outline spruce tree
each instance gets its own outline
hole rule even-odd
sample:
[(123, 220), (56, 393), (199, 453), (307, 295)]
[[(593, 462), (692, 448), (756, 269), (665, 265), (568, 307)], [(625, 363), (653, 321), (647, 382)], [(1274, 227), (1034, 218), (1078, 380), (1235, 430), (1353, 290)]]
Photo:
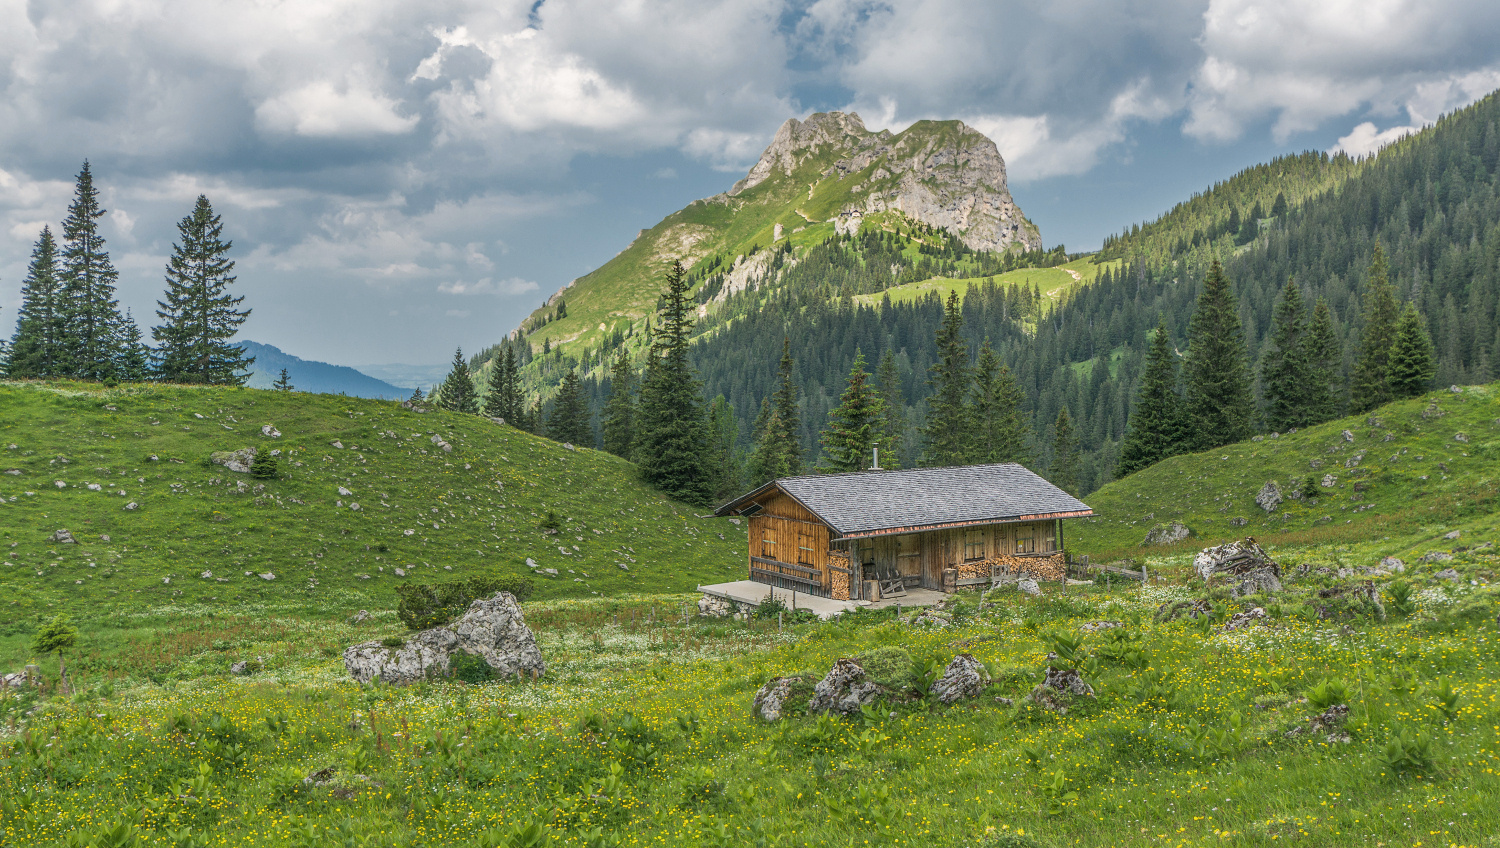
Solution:
[(773, 397), (777, 424), (773, 435), (781, 444), (780, 452), (784, 459), (784, 473), (777, 476), (791, 476), (801, 474), (803, 470), (800, 430), (799, 390), (793, 374), (794, 361), (790, 353), (789, 337), (784, 337), (783, 354), (778, 365), (778, 387)]
[(1134, 406), (1129, 415), (1116, 472), (1117, 480), (1162, 460), (1182, 452), (1184, 439), (1182, 420), (1182, 401), (1177, 392), (1176, 356), (1162, 319), (1154, 333)]
[(629, 460), (634, 439), (635, 397), (634, 387), (635, 376), (630, 354), (621, 348), (612, 367), (610, 393), (602, 413), (603, 443), (605, 451)]
[(230, 341), (250, 315), (250, 310), (238, 308), (245, 298), (232, 296), (227, 289), (235, 282), (234, 261), (226, 258), (232, 243), (222, 239), (223, 224), (205, 195), (199, 195), (191, 213), (178, 222), (179, 238), (167, 263), (165, 301), (158, 301), (157, 314), (164, 322), (151, 330), (158, 345), (157, 375), (165, 381), (192, 384), (243, 385), (254, 359)]
[[(272, 388), (277, 391), (290, 392), (295, 389), (289, 379), (288, 371), (286, 368), (282, 368), (277, 379), (273, 383)], [(420, 400), (419, 394), (420, 390), (417, 390), (418, 394), (415, 399)]]
[(424, 399), (424, 395), (420, 386), (414, 388), (413, 393), (408, 400), (407, 403), (414, 405), (421, 403)]
[(1270, 343), (1262, 357), (1261, 376), (1266, 404), (1265, 416), (1268, 428), (1279, 432), (1309, 424), (1310, 374), (1306, 341), (1307, 320), (1300, 291), (1293, 280), (1289, 278), (1273, 314), (1273, 326)]
[(474, 414), (478, 412), (477, 398), (471, 377), (460, 347), (455, 352), (452, 368), (442, 384), (436, 391), (438, 405), (442, 408), (456, 412)]
[(1389, 385), (1394, 400), (1420, 396), (1430, 387), (1435, 374), (1434, 351), (1422, 317), (1414, 304), (1407, 303), (1399, 319), (1395, 342), (1389, 356)]
[(738, 439), (738, 427), (733, 407), (723, 395), (718, 395), (709, 406), (708, 421), (708, 437), (709, 441), (708, 462), (712, 493), (711, 503), (722, 504), (739, 494), (742, 489), (741, 465), (736, 450)]
[(945, 307), (944, 319), (936, 338), (938, 360), (931, 366), (928, 384), (932, 387), (926, 426), (923, 430), (924, 444), (923, 461), (928, 467), (963, 464), (972, 451), (973, 431), (972, 410), (968, 403), (971, 384), (968, 349), (962, 335), (963, 319), (958, 294), (951, 291)]
[(563, 379), (547, 423), (548, 437), (556, 441), (569, 443), (577, 446), (592, 447), (594, 443), (588, 403), (582, 392), (579, 378), (575, 370), (570, 369)]
[(1073, 425), (1066, 406), (1062, 406), (1059, 411), (1058, 416), (1053, 426), (1052, 455), (1048, 470), (1048, 479), (1055, 486), (1072, 495), (1078, 495), (1079, 458), (1077, 440)]
[(708, 504), (713, 493), (706, 460), (706, 426), (700, 383), (686, 355), (693, 318), (687, 299), (687, 285), (681, 263), (674, 261), (668, 272), (660, 326), (654, 337), (640, 391), (635, 424), (636, 431), (634, 452), (644, 481), (675, 498), (695, 504)]
[(1205, 450), (1245, 439), (1251, 434), (1254, 408), (1246, 348), (1232, 287), (1219, 262), (1214, 259), (1205, 278), (1189, 328), (1189, 343), (1184, 372), (1185, 394), (1185, 419), (1190, 450)]
[(1350, 382), (1351, 410), (1356, 413), (1365, 412), (1392, 400), (1392, 393), (1389, 383), (1390, 353), (1395, 341), (1400, 312), (1394, 287), (1389, 281), (1387, 263), (1380, 243), (1376, 242), (1362, 298), (1364, 303), (1364, 326), (1361, 331), (1357, 358)]
[(65, 308), (55, 241), (48, 227), (44, 227), (34, 247), (27, 275), (23, 282), (16, 328), (9, 350), (5, 373), (12, 378), (51, 378), (67, 372)]
[(838, 406), (831, 411), (828, 424), (821, 433), (820, 441), (823, 452), (819, 470), (830, 472), (848, 472), (867, 468), (872, 460), (872, 448), (880, 440), (883, 415), (882, 402), (878, 392), (871, 384), (862, 353), (856, 350), (856, 356)]
[(906, 429), (905, 407), (899, 370), (893, 351), (887, 348), (880, 361), (877, 373), (878, 388), (884, 411), (881, 424), (880, 446), (884, 453), (881, 462), (883, 468), (896, 469), (900, 467)]
[(119, 353), (113, 375), (122, 382), (143, 382), (151, 378), (151, 351), (143, 342), (143, 335), (128, 308), (118, 328), (117, 346)]
[(786, 443), (778, 435), (781, 430), (779, 417), (768, 399), (763, 399), (760, 412), (755, 423), (753, 445), (747, 464), (748, 485), (756, 487), (772, 480), (795, 475), (790, 470), (790, 458)]
[(115, 294), (116, 270), (110, 261), (103, 238), (98, 233), (98, 219), (105, 215), (93, 184), (89, 165), (86, 160), (77, 180), (74, 197), (63, 225), (63, 247), (61, 261), (61, 288), (69, 376), (90, 380), (102, 380), (110, 378), (119, 359), (118, 332), (121, 319)]
[(987, 337), (981, 347), (975, 370), (975, 386), (972, 406), (975, 426), (974, 450), (969, 459), (978, 463), (1026, 463), (1030, 459), (1026, 441), (1031, 427), (1021, 411), (1024, 395), (1008, 366), (1000, 362)]
[(1312, 320), (1304, 339), (1304, 358), (1307, 365), (1307, 424), (1317, 424), (1340, 416), (1343, 409), (1344, 386), (1343, 369), (1343, 352), (1330, 307), (1325, 299), (1320, 297), (1314, 307)]

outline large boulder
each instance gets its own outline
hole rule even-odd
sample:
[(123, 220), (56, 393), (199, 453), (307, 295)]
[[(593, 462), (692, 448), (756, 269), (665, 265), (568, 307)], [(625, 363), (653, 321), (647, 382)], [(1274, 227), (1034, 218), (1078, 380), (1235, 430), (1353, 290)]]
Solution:
[(838, 659), (826, 676), (816, 684), (808, 709), (810, 714), (833, 713), (846, 716), (860, 713), (862, 707), (873, 703), (890, 690), (876, 682), (867, 679), (864, 668), (853, 659)]
[(1206, 582), (1216, 574), (1227, 574), (1237, 578), (1234, 582), (1239, 585), (1250, 575), (1260, 572), (1266, 572), (1274, 579), (1276, 590), (1280, 588), (1281, 569), (1278, 563), (1271, 559), (1252, 537), (1203, 550), (1194, 558), (1194, 569)]
[(1167, 524), (1160, 524), (1153, 526), (1147, 534), (1143, 542), (1143, 546), (1152, 546), (1172, 544), (1183, 540), (1189, 537), (1191, 530), (1185, 525), (1177, 521), (1173, 521)]
[(976, 698), (990, 681), (990, 676), (984, 666), (969, 653), (961, 653), (954, 658), (946, 668), (942, 676), (932, 684), (929, 691), (942, 703), (951, 704), (959, 700)]
[(1060, 669), (1049, 666), (1043, 682), (1039, 684), (1026, 696), (1026, 700), (1041, 708), (1064, 715), (1077, 700), (1086, 697), (1091, 698), (1096, 697), (1092, 686), (1086, 682), (1076, 669)]
[(786, 713), (788, 702), (795, 701), (798, 695), (806, 696), (808, 685), (806, 678), (799, 676), (772, 678), (757, 693), (753, 701), (752, 716), (770, 722), (780, 720)]
[(212, 463), (222, 466), (230, 471), (238, 473), (250, 473), (257, 451), (253, 446), (233, 451), (218, 451), (211, 453), (210, 458)]
[(1254, 499), (1257, 505), (1269, 514), (1274, 513), (1283, 501), (1282, 493), (1275, 481), (1267, 481)]
[(344, 653), (345, 668), (357, 682), (366, 683), (378, 676), (385, 684), (400, 685), (449, 674), (451, 656), (458, 652), (481, 657), (497, 676), (529, 674), (538, 678), (546, 669), (534, 636), (525, 623), (519, 604), (509, 592), (500, 592), (491, 598), (474, 601), (464, 615), (452, 624), (418, 632), (398, 645), (389, 645), (377, 639), (350, 647)]

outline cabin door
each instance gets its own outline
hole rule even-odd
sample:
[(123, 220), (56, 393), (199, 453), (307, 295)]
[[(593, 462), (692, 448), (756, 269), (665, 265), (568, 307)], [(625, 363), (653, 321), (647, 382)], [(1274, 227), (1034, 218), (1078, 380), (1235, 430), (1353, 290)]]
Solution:
[[(920, 580), (922, 576), (922, 549), (921, 544), (922, 536), (918, 534), (904, 534), (896, 537), (896, 559), (897, 573), (904, 578), (916, 578)], [(908, 586), (913, 581), (908, 580)]]

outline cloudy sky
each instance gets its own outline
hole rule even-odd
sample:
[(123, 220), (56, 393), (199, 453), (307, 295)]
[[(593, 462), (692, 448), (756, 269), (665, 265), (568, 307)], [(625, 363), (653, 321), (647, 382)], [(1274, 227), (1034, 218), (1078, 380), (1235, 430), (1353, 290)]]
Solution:
[(1500, 4), (1483, 0), (1106, 0), (1022, 2), (983, 0), (162, 0), (0, 0), (0, 328), (10, 334), (29, 251), (42, 225), (62, 220), (81, 161), (89, 158), (109, 214), (102, 227), (120, 276), (120, 301), (148, 325), (179, 221), (199, 193), (208, 194), (234, 240), (241, 290), (255, 311), (243, 334), (300, 356), (346, 364), (444, 362), (458, 344), (471, 351), (498, 340), (551, 292), (610, 258), (639, 230), (692, 200), (725, 190), (746, 170), (785, 118), (831, 109), (856, 110), (870, 127), (900, 129), (921, 118), (960, 118), (995, 138), (1008, 163), (1013, 194), (1049, 244), (1091, 249), (1124, 224), (1153, 217), (1207, 184), (1280, 153), (1312, 148), (1363, 153), (1500, 87)]

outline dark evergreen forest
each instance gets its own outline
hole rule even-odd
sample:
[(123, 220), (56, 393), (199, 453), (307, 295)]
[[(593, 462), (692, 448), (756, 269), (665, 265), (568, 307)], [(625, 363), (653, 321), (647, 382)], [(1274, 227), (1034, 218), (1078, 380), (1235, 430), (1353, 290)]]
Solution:
[[(1148, 228), (1154, 249), (1128, 252), (1125, 264), (1041, 315), (1035, 295), (1021, 287), (975, 284), (963, 302), (964, 334), (973, 353), (986, 336), (1020, 382), (1032, 428), (1034, 465), (1045, 469), (1051, 461), (1048, 431), (1064, 406), (1077, 428), (1080, 491), (1089, 492), (1111, 479), (1130, 406), (1135, 398), (1150, 333), (1163, 320), (1178, 352), (1185, 351), (1188, 325), (1210, 260), (1219, 256), (1232, 283), (1253, 368), (1267, 343), (1277, 297), (1290, 276), (1308, 304), (1325, 297), (1333, 311), (1347, 371), (1354, 362), (1363, 313), (1361, 290), (1377, 239), (1383, 245), (1399, 297), (1418, 308), (1437, 348), (1436, 384), (1482, 382), (1500, 375), (1500, 105), (1493, 95), (1360, 163), (1314, 154), (1288, 157), (1298, 189), (1284, 194), (1265, 182), (1278, 163), (1245, 171), (1255, 190), (1235, 192), (1232, 180), (1197, 198), (1176, 234), (1165, 230), (1170, 214)], [(796, 261), (778, 261), (778, 273), (769, 284), (737, 295), (700, 327), (691, 355), (709, 398), (722, 394), (733, 406), (743, 449), (763, 399), (772, 394), (784, 337), (789, 340), (802, 393), (801, 440), (809, 466), (815, 461), (819, 434), (840, 394), (857, 351), (873, 364), (888, 350), (895, 352), (909, 429), (924, 421), (928, 372), (943, 311), (936, 295), (918, 302), (859, 306), (853, 295), (875, 292), (913, 277), (911, 266), (896, 270), (901, 234), (868, 233), (832, 239)], [(950, 239), (932, 252), (930, 268), (937, 273), (964, 255)], [(608, 395), (608, 383), (589, 380), (583, 387), (596, 411)], [(909, 431), (902, 463), (916, 463), (921, 442)], [(1110, 252), (1127, 251), (1133, 240), (1130, 232), (1110, 240)], [(982, 266), (999, 270), (1004, 264), (986, 257)], [(1282, 202), (1262, 203), (1261, 195), (1282, 195)], [(712, 286), (712, 269), (694, 281)], [(608, 350), (591, 354), (594, 361), (608, 361)], [(582, 363), (559, 361), (554, 371)], [(1254, 197), (1250, 209), (1233, 206)]]

